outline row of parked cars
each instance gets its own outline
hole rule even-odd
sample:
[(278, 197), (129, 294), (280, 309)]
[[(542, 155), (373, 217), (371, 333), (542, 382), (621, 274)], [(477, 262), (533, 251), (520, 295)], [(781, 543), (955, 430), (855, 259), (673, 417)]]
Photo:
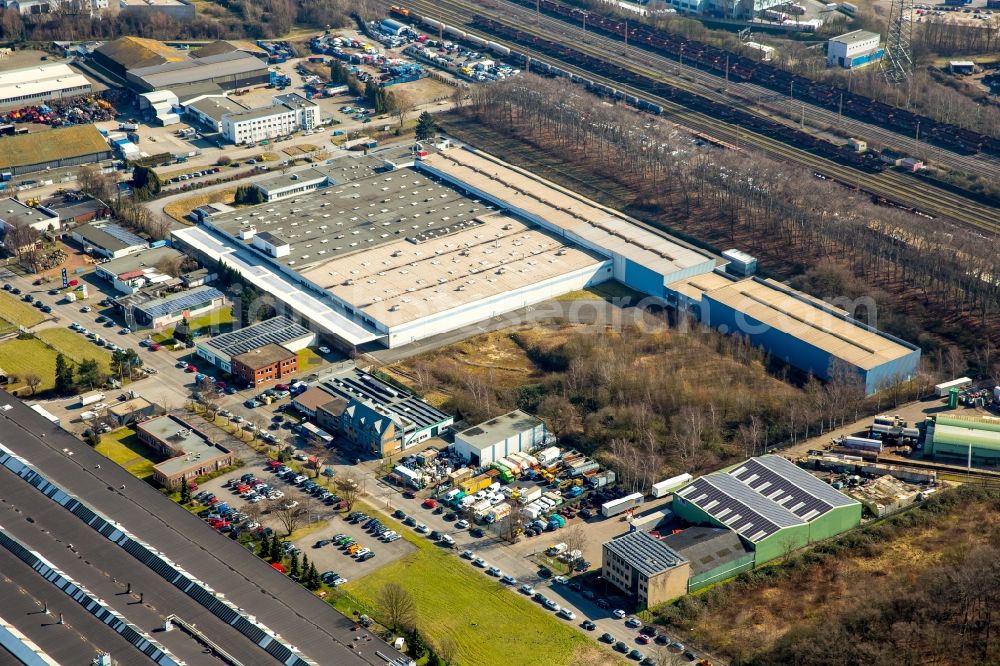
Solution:
[(199, 171), (183, 174), (169, 179), (167, 182), (171, 184), (194, 179), (218, 173), (222, 170), (218, 167), (212, 167)]
[(252, 474), (247, 473), (242, 475), (238, 480), (234, 478), (227, 481), (224, 485), (242, 499), (252, 503), (257, 503), (265, 499), (273, 501), (284, 498), (284, 492), (270, 486), (262, 480), (257, 478)]
[(299, 487), (302, 491), (311, 495), (328, 506), (338, 504), (342, 501), (340, 497), (309, 478), (284, 464), (277, 461), (269, 461), (268, 468), (274, 473), (276, 477), (284, 480), (290, 484)]

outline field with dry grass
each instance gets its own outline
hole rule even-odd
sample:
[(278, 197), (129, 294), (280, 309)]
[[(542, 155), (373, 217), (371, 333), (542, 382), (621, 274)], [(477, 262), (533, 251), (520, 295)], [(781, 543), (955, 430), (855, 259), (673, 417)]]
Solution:
[[(841, 536), (785, 561), (747, 574), (674, 605), (656, 610), (663, 620), (685, 633), (688, 641), (705, 647), (737, 664), (761, 664), (788, 663), (790, 646), (809, 642), (812, 636), (854, 626), (856, 617), (871, 613), (880, 605), (905, 607), (911, 594), (921, 595), (929, 577), (938, 578), (935, 572), (960, 565), (970, 552), (995, 544), (1000, 536), (1000, 515), (997, 511), (996, 491), (961, 489), (942, 504), (933, 499), (931, 504)], [(960, 663), (951, 661), (929, 661), (920, 663)], [(865, 663), (881, 663), (877, 658)], [(796, 647), (796, 655), (805, 649)]]

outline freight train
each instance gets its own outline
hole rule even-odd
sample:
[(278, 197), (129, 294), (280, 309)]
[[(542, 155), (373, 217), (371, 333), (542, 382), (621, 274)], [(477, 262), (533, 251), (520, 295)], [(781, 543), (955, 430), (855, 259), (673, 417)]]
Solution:
[[(598, 58), (583, 53), (565, 44), (540, 38), (494, 20), (476, 15), (472, 23), (488, 32), (521, 44), (604, 77), (647, 92), (657, 97), (669, 99), (680, 105), (700, 111), (710, 116), (811, 152), (820, 156), (873, 173), (883, 171), (884, 164), (876, 152), (858, 153), (787, 125), (743, 111), (651, 78)], [(663, 113), (663, 106), (626, 93), (611, 86), (576, 75), (536, 60), (516, 51), (509, 53), (510, 59), (531, 69), (536, 73), (568, 78), (573, 82), (583, 85), (596, 94), (633, 105), (640, 110), (659, 115)]]
[(901, 109), (839, 87), (816, 81), (702, 42), (640, 24), (589, 12), (554, 0), (511, 0), (520, 4), (541, 10), (578, 25), (584, 22), (587, 27), (624, 40), (626, 33), (629, 44), (642, 44), (660, 53), (683, 59), (684, 63), (723, 74), (728, 70), (728, 78), (764, 86), (783, 94), (792, 93), (794, 97), (832, 110), (836, 110), (862, 121), (878, 125), (909, 136), (920, 134), (921, 139), (963, 154), (973, 154), (980, 151), (1000, 156), (1000, 139), (991, 137)]

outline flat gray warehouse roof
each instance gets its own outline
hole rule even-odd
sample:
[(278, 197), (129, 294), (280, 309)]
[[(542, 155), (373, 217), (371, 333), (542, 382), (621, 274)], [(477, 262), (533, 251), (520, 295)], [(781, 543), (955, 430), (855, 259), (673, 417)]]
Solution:
[[(378, 639), (357, 641), (352, 621), (230, 539), (220, 535), (196, 517), (4, 392), (0, 394), (0, 442), (8, 452), (0, 448), (0, 526), (102, 599), (135, 625), (146, 628), (162, 625), (165, 613), (175, 613), (245, 664), (264, 665), (297, 662), (282, 645), (293, 646), (314, 664), (378, 665), (406, 663), (396, 651)], [(152, 634), (165, 648), (191, 664), (215, 664), (184, 630)], [(4, 575), (36, 588), (43, 579), (28, 567), (9, 567), (0, 559)], [(225, 603), (210, 592), (200, 593), (195, 586), (186, 593), (169, 581), (182, 575), (225, 596)], [(68, 605), (65, 594), (52, 585), (52, 596), (39, 596), (58, 612), (55, 602)], [(131, 583), (133, 595), (144, 594), (144, 604), (126, 595), (126, 583)], [(119, 645), (116, 650), (127, 660), (131, 647)], [(90, 623), (72, 618), (75, 625), (85, 629)], [(39, 618), (28, 616), (19, 623), (26, 626)], [(57, 635), (50, 626), (42, 637)], [(104, 640), (95, 626), (95, 640)], [(257, 624), (244, 617), (253, 615)]]
[(257, 57), (238, 51), (200, 58), (185, 60), (178, 62), (169, 62), (149, 67), (129, 70), (127, 75), (142, 82), (152, 90), (168, 89), (173, 86), (209, 79), (217, 79), (221, 77), (267, 71), (267, 65)]
[(327, 171), (339, 183), (321, 190), (210, 217), (209, 224), (237, 238), (242, 227), (252, 226), (259, 232), (269, 232), (285, 238), (291, 245), (290, 255), (280, 258), (281, 262), (298, 270), (393, 241), (471, 221), (490, 209), (486, 204), (467, 198), (449, 186), (434, 181), (409, 168), (375, 175), (368, 165), (338, 164), (339, 169)]
[(510, 437), (531, 429), (543, 424), (542, 420), (538, 418), (520, 410), (514, 410), (467, 429), (458, 434), (466, 442), (481, 449), (487, 448)]

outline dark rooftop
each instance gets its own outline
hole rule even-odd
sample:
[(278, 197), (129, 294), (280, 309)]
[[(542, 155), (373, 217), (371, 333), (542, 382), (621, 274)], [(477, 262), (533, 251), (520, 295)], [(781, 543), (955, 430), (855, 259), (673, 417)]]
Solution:
[(307, 329), (284, 316), (278, 316), (223, 334), (197, 342), (199, 346), (216, 355), (232, 357), (271, 343), (282, 344), (290, 343), (312, 335)]
[(732, 530), (721, 528), (696, 526), (687, 528), (679, 532), (664, 537), (660, 540), (691, 562), (692, 575), (697, 575), (738, 559), (752, 552)]
[[(0, 393), (0, 525), (6, 533), (43, 557), (124, 616), (124, 620), (147, 631), (162, 625), (168, 614), (176, 614), (245, 664), (302, 666), (306, 664), (379, 665), (406, 663), (394, 649), (376, 638), (357, 642), (352, 621), (233, 541), (214, 531), (198, 518), (45, 419), (8, 394)], [(138, 652), (108, 630), (75, 613), (83, 607), (27, 566), (10, 566), (11, 545), (0, 546), (0, 570), (21, 589), (36, 592), (30, 596), (48, 602), (52, 611), (64, 613), (69, 627), (40, 627), (39, 616), (4, 617), (44, 648), (59, 652), (51, 656), (62, 664), (81, 661), (66, 658), (58, 631), (74, 628), (96, 647), (108, 646), (114, 658), (124, 664), (143, 663), (131, 655)], [(152, 637), (189, 664), (218, 664), (185, 631), (153, 632)], [(4, 595), (7, 605), (23, 605), (23, 594)], [(65, 637), (65, 650), (75, 646), (73, 636)]]
[(604, 547), (621, 558), (631, 566), (649, 578), (684, 564), (686, 559), (666, 544), (646, 532), (636, 531), (625, 534), (605, 543)]

